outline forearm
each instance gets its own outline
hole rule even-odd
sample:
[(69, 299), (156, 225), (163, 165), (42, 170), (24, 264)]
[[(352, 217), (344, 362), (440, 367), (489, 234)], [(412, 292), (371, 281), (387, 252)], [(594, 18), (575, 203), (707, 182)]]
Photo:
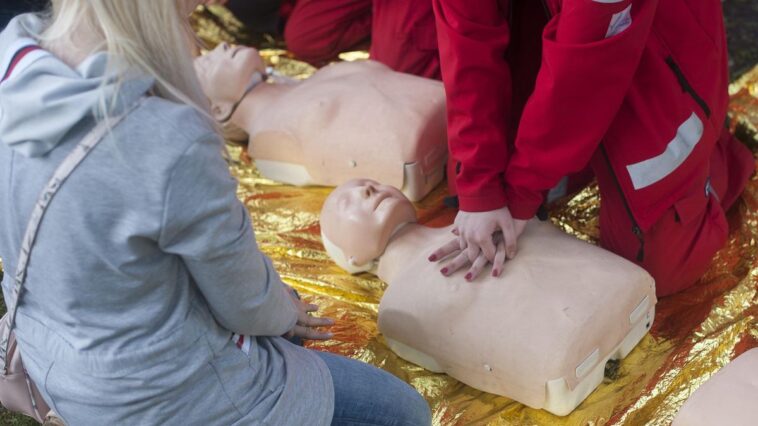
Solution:
[(291, 330), (297, 319), (297, 310), (288, 294), (289, 288), (282, 283), (270, 260), (258, 250), (252, 241), (241, 241), (235, 246), (229, 246), (223, 254), (217, 257), (202, 259), (184, 259), (218, 322), (227, 329), (239, 334), (258, 336), (279, 336)]
[(233, 332), (249, 335), (280, 335), (290, 330), (296, 321), (297, 311), (270, 260), (258, 250), (248, 211), (236, 196), (236, 181), (230, 176), (228, 166), (221, 156), (221, 144), (216, 135), (208, 135), (191, 144), (174, 168), (166, 190), (161, 237), (157, 242), (163, 251), (180, 257), (219, 323)]
[(441, 68), (447, 96), (448, 130), (450, 154), (457, 165), (456, 181), (461, 208), (468, 211), (480, 211), (496, 209), (505, 206), (503, 175), (508, 154), (507, 132), (506, 123), (511, 103), (511, 79), (509, 66), (505, 59), (505, 53), (510, 41), (509, 29), (506, 14), (508, 2), (492, 0), (473, 3), (460, 0), (433, 0), (440, 50)]

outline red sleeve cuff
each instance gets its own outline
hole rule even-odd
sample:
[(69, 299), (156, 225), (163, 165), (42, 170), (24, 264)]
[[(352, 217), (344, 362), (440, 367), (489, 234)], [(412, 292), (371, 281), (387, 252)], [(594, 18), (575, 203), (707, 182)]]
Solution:
[(468, 212), (481, 212), (495, 210), (507, 206), (507, 199), (503, 190), (479, 191), (476, 196), (468, 196), (458, 193), (460, 210)]
[(545, 199), (541, 192), (536, 192), (523, 188), (507, 187), (505, 192), (508, 202), (508, 207), (512, 217), (515, 219), (528, 220), (534, 217)]

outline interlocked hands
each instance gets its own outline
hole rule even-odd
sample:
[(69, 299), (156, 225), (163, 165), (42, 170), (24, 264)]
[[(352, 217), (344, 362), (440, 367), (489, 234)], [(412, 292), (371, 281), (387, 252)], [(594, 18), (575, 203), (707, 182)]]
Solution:
[(429, 257), (429, 261), (440, 261), (448, 258), (452, 258), (451, 262), (446, 263), (441, 271), (443, 275), (448, 276), (470, 264), (465, 279), (472, 282), (488, 264), (492, 264), (492, 275), (498, 277), (502, 272), (505, 260), (515, 257), (517, 250), (517, 240), (526, 226), (526, 220), (513, 219), (507, 207), (501, 209), (484, 212), (468, 212), (460, 211), (456, 217), (453, 233), (458, 237), (439, 248)]

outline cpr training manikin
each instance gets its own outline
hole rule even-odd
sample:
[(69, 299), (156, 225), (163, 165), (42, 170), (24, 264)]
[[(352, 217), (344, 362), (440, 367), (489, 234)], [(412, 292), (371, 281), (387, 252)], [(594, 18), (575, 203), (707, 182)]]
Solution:
[(321, 69), (305, 81), (297, 81), (251, 84), (261, 80), (262, 63), (257, 50), (250, 48), (219, 45), (216, 49), (196, 59), (196, 70), (204, 91), (211, 101), (213, 114), (220, 121), (230, 121), (249, 134), (248, 151), (259, 171), (267, 178), (298, 186), (311, 185), (336, 186), (352, 178), (367, 177), (401, 189), (407, 197), (414, 201), (420, 200), (443, 179), (447, 155), (447, 145), (444, 89), (441, 82), (396, 72), (375, 61), (337, 63)]
[(673, 426), (708, 426), (712, 425), (753, 426), (758, 424), (758, 348), (743, 353), (725, 366), (694, 392), (684, 404), (672, 423)]
[(401, 357), (434, 372), (443, 372), (477, 389), (508, 397), (534, 408), (542, 408), (558, 415), (566, 415), (579, 405), (602, 381), (607, 360), (624, 358), (648, 331), (653, 320), (656, 301), (654, 281), (646, 271), (621, 257), (567, 235), (548, 223), (531, 221), (520, 239), (518, 255), (507, 263), (499, 278), (487, 275), (468, 283), (461, 272), (445, 278), (428, 259), (428, 248), (442, 245), (450, 240), (451, 227), (431, 229), (417, 224), (413, 205), (397, 189), (366, 179), (350, 180), (335, 189), (326, 200), (321, 213), (321, 229), (325, 248), (338, 265), (352, 273), (370, 271), (387, 283), (388, 287), (380, 303), (378, 325), (388, 344)]

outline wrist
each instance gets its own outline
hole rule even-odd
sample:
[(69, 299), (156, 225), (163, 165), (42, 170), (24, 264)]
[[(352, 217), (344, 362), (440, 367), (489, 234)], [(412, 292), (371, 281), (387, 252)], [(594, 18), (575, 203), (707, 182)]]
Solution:
[(506, 192), (509, 202), (509, 208), (511, 215), (514, 219), (524, 220), (528, 220), (534, 217), (542, 204), (544, 198), (541, 193), (509, 186), (506, 188)]
[(505, 194), (501, 191), (492, 191), (482, 195), (472, 196), (467, 196), (462, 194), (458, 194), (459, 202), (459, 210), (467, 212), (483, 212), (501, 209), (501, 208), (509, 206)]

